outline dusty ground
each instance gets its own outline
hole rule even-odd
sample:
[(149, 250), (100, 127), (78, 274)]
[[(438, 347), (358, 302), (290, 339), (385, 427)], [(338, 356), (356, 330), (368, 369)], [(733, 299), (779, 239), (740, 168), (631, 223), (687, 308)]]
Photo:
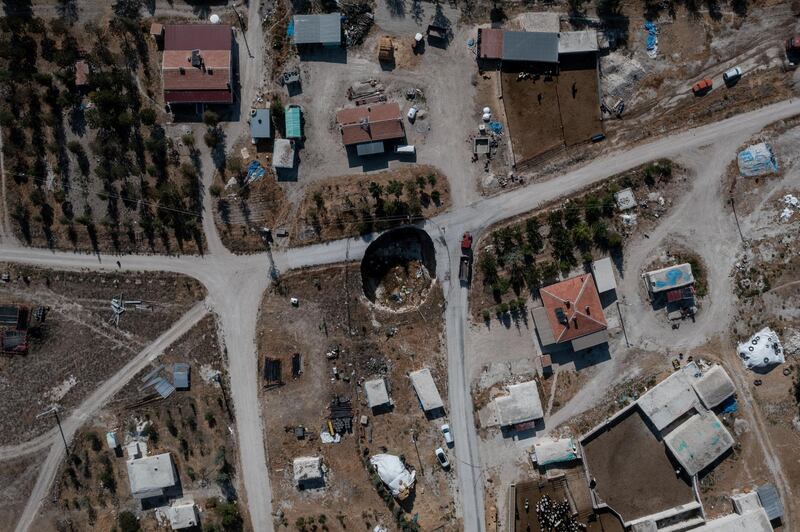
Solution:
[[(109, 274), (54, 271), (14, 265), (3, 265), (0, 270), (10, 273), (12, 282), (0, 284), (0, 300), (49, 307), (43, 326), (33, 336), (28, 355), (0, 358), (2, 372), (0, 395), (4, 415), (0, 416), (2, 443), (7, 444), (25, 441), (52, 428), (52, 419), (45, 417), (36, 421), (36, 415), (55, 402), (68, 411), (166, 329), (195, 303), (205, 296), (204, 290), (195, 280), (172, 274)], [(121, 316), (118, 329), (108, 322), (112, 315), (110, 302), (121, 295), (128, 300), (137, 299), (148, 305), (148, 309), (130, 308)]]
[(0, 482), (3, 487), (0, 491), (0, 522), (5, 523), (10, 531), (12, 524), (16, 522), (26, 503), (30, 492), (36, 480), (39, 468), (44, 458), (44, 454), (35, 454), (22, 458), (0, 462)]
[[(170, 453), (180, 478), (179, 496), (193, 499), (201, 509), (201, 521), (204, 527), (222, 523), (219, 512), (228, 498), (235, 502), (240, 487), (237, 474), (236, 444), (228, 427), (234, 424), (225, 404), (230, 391), (224, 393), (219, 384), (210, 378), (214, 371), (223, 373), (222, 381), (227, 388), (225, 365), (216, 333), (216, 325), (212, 317), (206, 317), (170, 348), (149, 367), (141, 371), (77, 437), (72, 447), (70, 459), (64, 464), (53, 488), (54, 502), (48, 502), (42, 508), (35, 528), (45, 530), (57, 529), (68, 522), (81, 530), (109, 529), (120, 511), (129, 510), (138, 516), (143, 530), (161, 530), (153, 510), (145, 511), (130, 495), (124, 456), (117, 456), (105, 445), (105, 432), (115, 430), (120, 440), (131, 437), (130, 433), (137, 424), (149, 419), (155, 435), (141, 436), (147, 442), (148, 454)], [(163, 364), (167, 367), (161, 373), (171, 381), (171, 364), (185, 361), (191, 364), (190, 391), (177, 391), (166, 399), (152, 399), (152, 390), (140, 390), (142, 378)]]
[(516, 162), (520, 163), (563, 145), (563, 134), (558, 103), (558, 94), (556, 78), (546, 78), (518, 80), (518, 72), (508, 71), (501, 74), (503, 101)]
[[(324, 514), (331, 529), (373, 526), (379, 522), (392, 527), (395, 519), (386, 504), (377, 494), (361, 458), (381, 452), (403, 455), (417, 473), (416, 494), (402, 505), (409, 517), (418, 514), (421, 529), (457, 529), (451, 491), (452, 473), (445, 472), (437, 465), (433, 449), (445, 445), (438, 427), (447, 421), (445, 417), (427, 420), (405, 373), (425, 367), (431, 370), (441, 396), (447, 398), (445, 360), (441, 350), (441, 289), (435, 285), (419, 309), (400, 313), (379, 310), (368, 303), (362, 294), (359, 268), (352, 264), (290, 273), (284, 277), (278, 290), (266, 296), (261, 310), (258, 344), (262, 368), (265, 356), (281, 360), (284, 385), (263, 390), (262, 396), (276, 511), (283, 511), (283, 521), (291, 525), (301, 517), (305, 519)], [(321, 444), (319, 432), (326, 429), (327, 407), (335, 395), (351, 398), (355, 411), (353, 433), (344, 435), (341, 444)], [(328, 468), (324, 489), (298, 491), (292, 480), (292, 458), (319, 454)], [(384, 376), (394, 407), (385, 413), (372, 414), (367, 406), (361, 384), (364, 379)], [(302, 374), (292, 379), (291, 358), (293, 353), (301, 354)], [(288, 429), (299, 425), (305, 426), (309, 434), (300, 441)], [(326, 360), (326, 352), (337, 345), (342, 349), (338, 359)], [(368, 416), (369, 424), (365, 429), (358, 424), (361, 415)], [(298, 297), (300, 306), (293, 309), (288, 297)], [(339, 378), (333, 378), (333, 367), (338, 368)]]

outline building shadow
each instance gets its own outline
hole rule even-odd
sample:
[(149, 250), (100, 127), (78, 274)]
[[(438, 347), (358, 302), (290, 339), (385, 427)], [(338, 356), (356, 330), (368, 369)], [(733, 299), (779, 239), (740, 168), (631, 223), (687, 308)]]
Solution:
[(308, 62), (322, 62), (342, 64), (346, 64), (348, 55), (346, 47), (340, 46), (333, 47), (315, 46), (302, 46), (298, 48), (298, 55), (301, 61)]
[(555, 364), (561, 365), (574, 364), (576, 371), (605, 362), (611, 359), (610, 349), (608, 343), (598, 345), (579, 351), (574, 351), (569, 343), (560, 345), (556, 344), (545, 347), (540, 346), (543, 354), (547, 354), (551, 356), (551, 361)]

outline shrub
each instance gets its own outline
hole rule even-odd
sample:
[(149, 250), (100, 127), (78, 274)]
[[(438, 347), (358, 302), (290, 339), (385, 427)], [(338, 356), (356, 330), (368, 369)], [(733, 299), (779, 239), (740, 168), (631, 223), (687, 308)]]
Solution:
[(154, 124), (156, 120), (156, 114), (154, 109), (150, 108), (143, 108), (139, 113), (139, 117), (142, 123), (149, 126)]
[(118, 519), (118, 523), (121, 532), (137, 532), (140, 528), (139, 522), (136, 516), (132, 512), (128, 511), (124, 511), (119, 514)]
[(210, 110), (206, 110), (203, 114), (203, 122), (208, 126), (212, 128), (217, 126), (219, 122), (219, 116), (215, 112)]

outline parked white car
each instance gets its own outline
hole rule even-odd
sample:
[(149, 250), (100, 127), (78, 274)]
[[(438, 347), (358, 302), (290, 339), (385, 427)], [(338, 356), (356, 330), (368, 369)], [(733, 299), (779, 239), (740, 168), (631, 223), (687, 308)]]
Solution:
[(450, 430), (449, 424), (444, 424), (441, 426), (441, 430), (445, 441), (448, 446), (452, 446), (454, 442), (454, 440), (452, 434)]
[(729, 85), (734, 83), (740, 79), (743, 73), (740, 67), (737, 66), (730, 69), (723, 73), (723, 79), (725, 83)]
[(446, 470), (450, 468), (450, 463), (443, 449), (440, 447), (435, 450), (436, 456), (441, 467)]
[(407, 116), (410, 122), (414, 121), (416, 117), (418, 112), (418, 108), (415, 106), (411, 106), (407, 114)]

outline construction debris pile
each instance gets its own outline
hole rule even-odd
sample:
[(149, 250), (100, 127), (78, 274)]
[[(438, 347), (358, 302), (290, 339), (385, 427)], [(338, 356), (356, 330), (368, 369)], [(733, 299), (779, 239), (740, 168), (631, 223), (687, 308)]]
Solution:
[(352, 432), (352, 422), (354, 411), (350, 399), (337, 396), (331, 403), (329, 407), (329, 428), (331, 435), (348, 433)]
[(370, 79), (364, 81), (358, 82), (349, 87), (347, 93), (348, 99), (353, 101), (358, 106), (382, 102), (386, 102), (385, 87), (375, 79)]
[(780, 216), (781, 220), (785, 222), (789, 221), (794, 213), (795, 212), (800, 210), (800, 200), (795, 196), (791, 194), (788, 194), (783, 197), (783, 201), (785, 206)]
[(536, 506), (536, 511), (540, 529), (543, 532), (577, 532), (582, 528), (573, 517), (571, 508), (569, 502), (565, 500), (560, 502), (553, 501), (548, 495), (544, 495), (539, 501)]
[(432, 282), (429, 272), (422, 262), (417, 260), (413, 260), (405, 264), (398, 264), (391, 268), (383, 278), (376, 292), (376, 301), (393, 309), (419, 305), (423, 301)]
[(370, 463), (375, 469), (383, 483), (388, 487), (394, 497), (401, 501), (407, 498), (415, 482), (415, 471), (409, 470), (403, 462), (400, 457), (388, 454), (378, 454), (370, 457)]
[(374, 22), (374, 17), (371, 7), (367, 2), (343, 2), (339, 4), (341, 12), (344, 16), (343, 26), (346, 39), (346, 44), (348, 47), (361, 44), (366, 36), (369, 32)]

